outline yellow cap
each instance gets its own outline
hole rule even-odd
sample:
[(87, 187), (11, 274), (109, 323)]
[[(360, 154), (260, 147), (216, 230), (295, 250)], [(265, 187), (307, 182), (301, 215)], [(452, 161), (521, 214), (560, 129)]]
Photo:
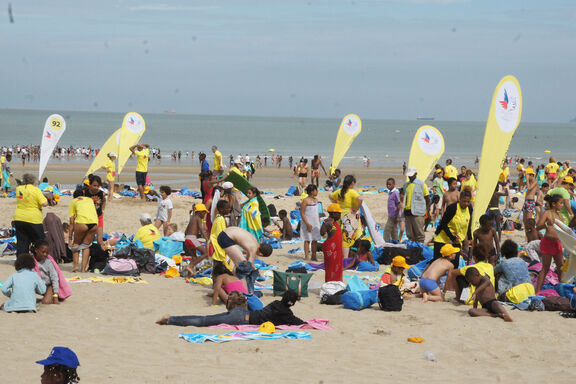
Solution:
[(342, 213), (342, 210), (339, 204), (337, 203), (333, 203), (329, 205), (327, 209), (328, 212), (333, 212)]
[(533, 169), (531, 168), (527, 168), (525, 171), (526, 174), (535, 175), (535, 173)]
[(267, 333), (272, 334), (270, 333), (275, 333), (275, 327), (273, 323), (269, 321), (261, 324), (258, 331), (260, 332)]
[(451, 244), (446, 244), (441, 248), (440, 252), (443, 257), (446, 257), (456, 253), (460, 252), (460, 249), (455, 247)]
[(199, 203), (194, 206), (194, 211), (197, 212), (205, 211), (206, 212), (208, 211), (206, 207), (203, 203)]
[(405, 258), (402, 256), (397, 256), (392, 259), (392, 266), (396, 267), (400, 267), (405, 269), (409, 269), (410, 267), (411, 266), (407, 264)]
[(563, 182), (566, 183), (570, 184), (574, 184), (574, 181), (572, 177), (568, 176), (566, 176), (565, 178), (564, 176)]

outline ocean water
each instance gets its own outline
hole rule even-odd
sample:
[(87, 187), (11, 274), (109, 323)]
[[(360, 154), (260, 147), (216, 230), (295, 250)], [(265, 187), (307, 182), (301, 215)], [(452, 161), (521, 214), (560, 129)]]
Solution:
[[(207, 152), (211, 160), (210, 146), (217, 145), (224, 155), (226, 161), (229, 155), (248, 154), (252, 156), (267, 154), (269, 149), (275, 149), (274, 153), (283, 155), (285, 165), (290, 154), (296, 159), (302, 156), (322, 155), (326, 167), (330, 164), (333, 149), (341, 118), (321, 118), (210, 116), (175, 114), (142, 114), (146, 122), (146, 131), (141, 141), (161, 149), (164, 158), (174, 151)], [(471, 165), (480, 154), (484, 136), (485, 122), (431, 121), (403, 120), (381, 120), (365, 119), (363, 123), (362, 130), (342, 162), (342, 166), (360, 166), (364, 155), (369, 156), (372, 166), (397, 166), (407, 161), (414, 134), (421, 125), (433, 125), (442, 132), (445, 140), (445, 152), (443, 159), (451, 157), (457, 165)], [(25, 144), (40, 144), (45, 119), (52, 113), (60, 113), (66, 119), (67, 129), (60, 141), (61, 146), (90, 146), (98, 149), (110, 135), (121, 126), (124, 113), (106, 112), (17, 110), (0, 110), (0, 145)], [(574, 148), (576, 136), (576, 124), (542, 123), (520, 123), (509, 149), (509, 156), (517, 155), (544, 164), (549, 156), (544, 151), (549, 149), (558, 160), (576, 160)]]

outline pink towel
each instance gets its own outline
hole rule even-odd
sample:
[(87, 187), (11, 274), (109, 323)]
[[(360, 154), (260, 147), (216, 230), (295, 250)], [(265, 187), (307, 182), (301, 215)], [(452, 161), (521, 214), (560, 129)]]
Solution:
[[(327, 330), (331, 330), (331, 328), (327, 326), (329, 320), (325, 319), (312, 319), (308, 320), (306, 324), (298, 325), (280, 325), (276, 326), (276, 329), (283, 330), (295, 330), (306, 329)], [(220, 324), (218, 325), (208, 327), (210, 328), (214, 328), (235, 330), (246, 331), (258, 331), (260, 325), (238, 325)]]
[[(49, 260), (50, 259), (54, 266), (59, 278), (59, 293), (58, 291), (59, 298), (63, 300), (72, 295), (72, 291), (65, 277), (62, 273), (57, 263), (51, 255), (48, 255)], [(35, 271), (41, 276), (37, 261), (35, 259)]]

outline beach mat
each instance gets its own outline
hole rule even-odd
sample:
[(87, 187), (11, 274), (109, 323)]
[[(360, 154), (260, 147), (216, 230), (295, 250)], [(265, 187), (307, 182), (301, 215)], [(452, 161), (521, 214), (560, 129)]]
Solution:
[(310, 332), (294, 332), (274, 333), (252, 332), (231, 332), (226, 334), (220, 335), (196, 333), (184, 334), (185, 333), (179, 334), (179, 337), (191, 343), (204, 343), (208, 341), (218, 343), (222, 343), (232, 341), (263, 340), (292, 339), (312, 339)]

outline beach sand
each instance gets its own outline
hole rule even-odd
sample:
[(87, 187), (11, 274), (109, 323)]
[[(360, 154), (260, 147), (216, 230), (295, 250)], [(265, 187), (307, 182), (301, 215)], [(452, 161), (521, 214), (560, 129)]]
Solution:
[[(188, 284), (181, 278), (167, 278), (157, 275), (142, 275), (148, 284), (124, 284), (84, 283), (72, 284), (73, 296), (60, 305), (39, 306), (38, 314), (0, 314), (0, 362), (3, 381), (9, 383), (38, 382), (43, 368), (34, 362), (45, 358), (53, 346), (68, 346), (78, 354), (81, 365), (78, 372), (82, 383), (182, 383), (198, 382), (359, 383), (387, 382), (476, 383), (492, 382), (513, 383), (572, 383), (576, 357), (571, 354), (574, 320), (561, 318), (557, 313), (511, 311), (514, 323), (491, 318), (470, 318), (466, 312), (469, 307), (448, 302), (422, 304), (418, 299), (406, 300), (402, 311), (397, 313), (382, 312), (377, 306), (358, 312), (335, 306), (320, 305), (317, 289), (292, 308), (301, 319), (320, 318), (330, 319), (330, 331), (311, 330), (313, 340), (286, 340), (193, 344), (178, 338), (179, 332), (221, 334), (227, 331), (190, 327), (158, 326), (153, 322), (165, 314), (212, 314), (224, 311), (224, 306), (209, 307), (208, 287)], [(105, 213), (105, 231), (136, 232), (141, 212), (155, 213), (156, 204), (141, 202), (135, 199), (123, 199), (111, 202)], [(363, 195), (377, 222), (385, 224), (386, 194)], [(295, 244), (276, 251), (266, 261), (283, 269), (292, 262), (303, 258), (303, 254), (288, 254), (288, 250), (302, 245)], [(196, 199), (174, 198), (174, 221), (183, 229), (188, 219), (188, 211)], [(359, 185), (383, 186), (388, 172), (358, 169)], [(9, 226), (16, 199), (0, 199), (0, 227)], [(274, 188), (263, 188), (282, 195), (293, 181), (270, 169), (268, 179), (284, 180)], [(45, 208), (43, 213), (54, 212), (66, 221), (70, 197), (64, 197), (58, 206)], [(0, 257), (0, 281), (5, 281), (14, 270), (10, 257)], [(298, 197), (274, 200), (267, 194), (267, 201), (276, 205), (277, 209), (293, 209)], [(54, 181), (76, 183), (73, 171), (60, 174)], [(71, 273), (71, 264), (63, 264), (62, 269), (67, 277), (93, 275)], [(407, 343), (407, 337), (422, 337), (426, 341), (421, 344)], [(324, 272), (314, 272), (312, 282), (324, 282)], [(437, 363), (424, 359), (425, 350), (436, 354)], [(264, 291), (263, 303), (274, 301), (271, 291)], [(328, 205), (327, 192), (320, 192), (319, 199)], [(522, 242), (523, 233), (506, 235)], [(195, 177), (197, 171), (190, 166), (189, 172)], [(429, 229), (427, 239), (433, 235)]]

